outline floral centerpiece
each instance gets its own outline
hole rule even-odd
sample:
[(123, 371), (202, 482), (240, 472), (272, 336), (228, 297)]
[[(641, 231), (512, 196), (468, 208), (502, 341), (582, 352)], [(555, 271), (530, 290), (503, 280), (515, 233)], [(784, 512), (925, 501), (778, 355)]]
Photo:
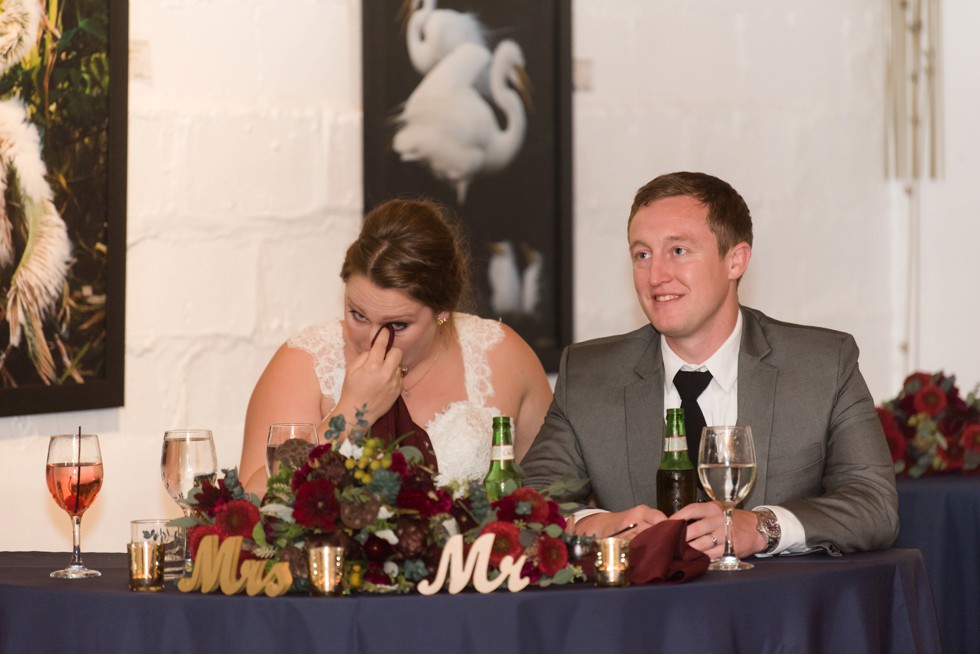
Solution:
[(897, 397), (884, 403), (876, 409), (888, 441), (897, 474), (912, 477), (955, 472), (975, 474), (980, 470), (980, 399), (977, 386), (963, 399), (956, 384), (955, 376), (938, 372), (933, 374), (917, 372), (907, 377)]
[(279, 446), (280, 470), (268, 480), (266, 494), (262, 499), (245, 492), (234, 469), (226, 470), (215, 486), (207, 482), (190, 493), (197, 517), (185, 520), (192, 557), (196, 557), (198, 544), (206, 535), (243, 536), (241, 559), (265, 559), (269, 568), (277, 562), (288, 562), (294, 580), (293, 591), (309, 587), (305, 545), (323, 539), (343, 545), (347, 553), (346, 585), (348, 592), (409, 592), (418, 582), (435, 575), (442, 550), (451, 536), (462, 533), (467, 547), (483, 533), (495, 534), (490, 563), (490, 575), (500, 573), (497, 567), (505, 556), (527, 556), (522, 575), (539, 586), (585, 579), (581, 568), (569, 562), (568, 538), (559, 505), (548, 496), (565, 492), (571, 484), (560, 483), (545, 493), (514, 486), (498, 501), (490, 503), (481, 483), (475, 481), (463, 487), (436, 487), (433, 470), (426, 467), (417, 448), (388, 444), (371, 437), (359, 415), (357, 426), (345, 440), (336, 438), (345, 431), (345, 419), (341, 415), (332, 419), (325, 444), (312, 448), (298, 439)]

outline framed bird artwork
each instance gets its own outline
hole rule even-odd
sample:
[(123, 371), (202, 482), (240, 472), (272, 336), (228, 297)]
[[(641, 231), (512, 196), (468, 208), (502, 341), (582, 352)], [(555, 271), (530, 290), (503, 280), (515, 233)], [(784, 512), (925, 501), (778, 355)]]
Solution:
[(572, 337), (571, 94), (571, 13), (569, 0), (381, 0), (363, 4), (364, 212), (390, 198), (424, 196), (442, 203), (460, 222), (469, 243), (474, 291), (469, 310), (484, 317), (501, 319), (523, 335), (549, 372), (557, 371), (561, 350)]
[(0, 14), (0, 189), (0, 368), (0, 417), (119, 406), (123, 403), (124, 295), (125, 290), (128, 4), (123, 0), (78, 0), (67, 4), (56, 0), (4, 0)]

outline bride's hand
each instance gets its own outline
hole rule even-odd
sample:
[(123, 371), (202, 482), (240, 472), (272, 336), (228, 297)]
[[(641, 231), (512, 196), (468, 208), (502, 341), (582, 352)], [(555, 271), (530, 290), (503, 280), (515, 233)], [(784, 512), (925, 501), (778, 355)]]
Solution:
[(374, 342), (369, 350), (358, 355), (349, 365), (345, 376), (338, 408), (348, 409), (352, 412), (346, 416), (349, 423), (353, 424), (355, 412), (366, 406), (365, 419), (370, 425), (391, 408), (402, 390), (402, 374), (400, 368), (403, 352), (395, 346), (385, 355), (387, 339), (385, 334), (381, 334)]

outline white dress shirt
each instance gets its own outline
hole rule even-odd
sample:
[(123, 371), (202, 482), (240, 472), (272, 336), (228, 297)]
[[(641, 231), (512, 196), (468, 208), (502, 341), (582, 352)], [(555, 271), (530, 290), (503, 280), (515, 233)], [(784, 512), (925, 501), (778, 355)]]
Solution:
[[(738, 360), (742, 330), (742, 316), (739, 310), (735, 327), (728, 339), (704, 362), (692, 364), (681, 359), (669, 346), (665, 337), (661, 334), (661, 349), (665, 371), (664, 408), (680, 408), (681, 396), (672, 382), (678, 370), (699, 371), (709, 371), (713, 378), (697, 400), (704, 416), (706, 425), (731, 425), (738, 424), (737, 390), (738, 386)], [(785, 551), (806, 551), (804, 529), (797, 517), (785, 508), (774, 506), (759, 506), (754, 508), (768, 508), (773, 511), (779, 521), (781, 537), (772, 555)], [(688, 453), (693, 463), (697, 465), (697, 453)]]

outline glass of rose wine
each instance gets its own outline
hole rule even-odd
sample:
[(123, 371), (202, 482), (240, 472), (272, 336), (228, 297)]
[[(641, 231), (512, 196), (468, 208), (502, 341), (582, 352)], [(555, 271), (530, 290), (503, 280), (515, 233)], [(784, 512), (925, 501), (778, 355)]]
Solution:
[[(193, 488), (200, 486), (206, 481), (214, 485), (217, 475), (217, 462), (212, 433), (209, 429), (182, 429), (165, 431), (161, 460), (161, 473), (164, 484), (168, 492), (181, 508), (185, 516), (192, 516), (193, 510), (187, 501)], [(179, 554), (177, 560), (165, 560), (165, 578), (172, 579), (190, 571), (193, 564), (188, 545), (186, 528), (182, 528), (180, 533)]]
[(80, 524), (82, 515), (92, 503), (100, 490), (103, 480), (103, 465), (97, 434), (76, 434), (54, 435), (50, 437), (46, 465), (46, 479), (48, 488), (56, 503), (70, 515), (73, 527), (73, 547), (71, 560), (66, 568), (52, 572), (50, 576), (56, 578), (74, 579), (100, 576), (101, 572), (84, 567), (80, 550)]
[(745, 498), (753, 486), (756, 474), (756, 459), (750, 426), (734, 426), (708, 426), (703, 429), (698, 458), (698, 473), (704, 488), (710, 497), (721, 505), (725, 515), (725, 543), (723, 556), (709, 565), (710, 570), (732, 571), (750, 569), (753, 565), (742, 561), (736, 556), (732, 540), (732, 512), (735, 506)]

